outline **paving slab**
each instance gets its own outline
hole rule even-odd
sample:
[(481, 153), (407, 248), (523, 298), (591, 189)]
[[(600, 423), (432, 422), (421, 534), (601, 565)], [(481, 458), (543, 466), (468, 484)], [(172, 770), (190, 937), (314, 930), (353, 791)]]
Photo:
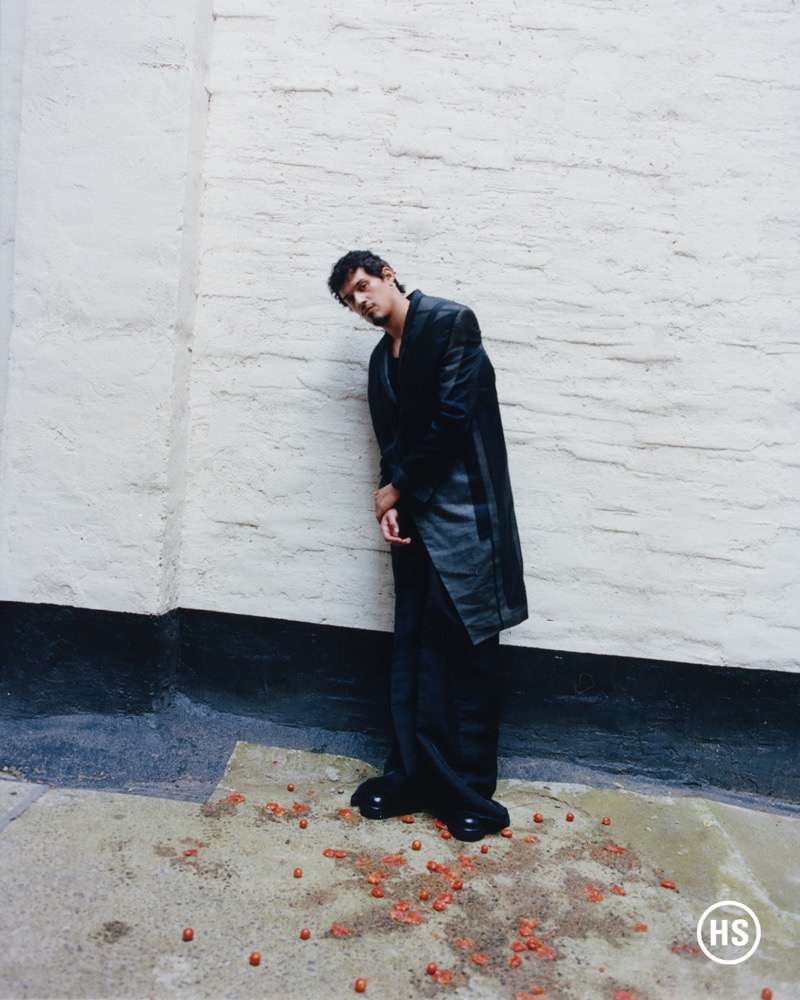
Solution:
[[(239, 743), (215, 792), (205, 804), (86, 790), (49, 789), (24, 782), (0, 781), (0, 815), (16, 814), (0, 832), (0, 997), (7, 998), (321, 998), (351, 998), (357, 978), (366, 979), (365, 996), (387, 1000), (444, 997), (475, 1000), (545, 996), (554, 1000), (757, 1000), (766, 986), (777, 1000), (800, 997), (800, 819), (696, 798), (650, 795), (584, 785), (503, 781), (497, 795), (511, 811), (510, 836), (494, 835), (481, 844), (459, 844), (428, 814), (379, 822), (363, 820), (348, 804), (353, 788), (374, 770), (361, 760)], [(760, 920), (762, 937), (756, 953), (738, 964), (720, 965), (700, 951), (697, 921), (708, 907), (728, 899), (748, 905)], [(749, 948), (716, 942), (714, 957), (740, 958)], [(730, 906), (716, 916), (742, 916)], [(191, 942), (181, 936), (187, 926), (195, 931)], [(248, 960), (254, 950), (262, 956), (258, 966)]]

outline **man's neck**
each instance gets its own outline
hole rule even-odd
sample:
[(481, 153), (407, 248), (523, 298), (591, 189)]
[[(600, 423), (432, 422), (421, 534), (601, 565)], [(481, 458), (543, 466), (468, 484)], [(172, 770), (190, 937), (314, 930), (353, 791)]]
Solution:
[(402, 337), (406, 319), (410, 305), (409, 301), (402, 293), (398, 292), (398, 300), (396, 308), (392, 310), (391, 318), (384, 328), (386, 333), (390, 335), (394, 342), (394, 353), (397, 354)]

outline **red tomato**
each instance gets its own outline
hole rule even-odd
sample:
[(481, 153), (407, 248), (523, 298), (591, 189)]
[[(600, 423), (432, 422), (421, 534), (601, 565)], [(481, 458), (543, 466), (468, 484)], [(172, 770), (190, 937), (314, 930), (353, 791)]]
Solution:
[(485, 965), (488, 961), (488, 955), (484, 953), (473, 952), (471, 956), (472, 961), (476, 964), (481, 966)]
[(289, 783), (288, 785), (287, 783), (287, 791), (290, 792), (294, 792), (295, 788), (295, 787), (293, 783)]
[(188, 849), (183, 852), (185, 857), (192, 857), (198, 855), (198, 850), (194, 848)]
[(425, 901), (430, 898), (430, 893), (427, 889), (422, 889), (419, 894), (419, 899)]
[(261, 961), (261, 953), (255, 951), (250, 954), (249, 959), (250, 964), (254, 966), (258, 966)]
[(433, 976), (437, 971), (437, 964), (434, 962), (429, 962), (426, 968), (426, 974)]
[(421, 841), (417, 840), (413, 840), (412, 845), (411, 844), (412, 850), (417, 851), (421, 850)]
[(501, 834), (504, 838), (511, 839), (513, 836), (513, 832), (512, 830), (507, 828), (507, 829), (502, 830)]
[(676, 888), (676, 884), (670, 880), (665, 879), (660, 882), (662, 887), (673, 890), (677, 889)]
[(483, 844), (480, 849), (482, 854), (487, 854), (489, 851), (489, 847), (487, 844)]
[(194, 932), (192, 928), (188, 927), (184, 929), (182, 934), (183, 940), (187, 942), (192, 940), (194, 936)]
[(294, 877), (294, 878), (298, 879), (302, 877), (303, 873), (301, 868), (295, 868), (293, 873)]
[(306, 829), (308, 825), (308, 820), (304, 818), (299, 821), (299, 825), (300, 829)]
[(533, 821), (536, 823), (542, 823), (544, 818), (542, 814), (537, 812), (533, 816)]
[(648, 925), (643, 923), (636, 923), (633, 928), (635, 932), (648, 932)]
[(449, 831), (445, 830), (440, 833), (440, 838), (448, 840), (448, 839), (452, 839), (452, 835)]
[(445, 911), (446, 907), (446, 903), (441, 899), (437, 899), (433, 904), (433, 909), (437, 911), (437, 912), (441, 912)]
[(459, 879), (455, 879), (452, 883), (453, 890), (458, 891), (463, 889), (463, 882)]
[(364, 993), (367, 987), (367, 983), (365, 979), (360, 978), (355, 981), (354, 986), (355, 992), (360, 993)]
[(335, 853), (334, 849), (329, 848), (322, 851), (323, 857), (331, 858), (335, 857)]
[(574, 820), (574, 815), (572, 812), (568, 812), (565, 818), (567, 822), (573, 822)]
[(413, 824), (415, 821), (415, 817), (412, 815), (405, 815), (401, 817), (402, 822), (406, 824)]
[(426, 866), (429, 871), (436, 871), (439, 865), (435, 861), (428, 861)]
[(603, 817), (601, 821), (603, 825), (607, 826), (611, 825), (611, 821), (610, 817), (605, 816), (607, 817)]
[(761, 996), (762, 1000), (772, 1000), (773, 996), (772, 990), (766, 986), (761, 992)]
[(385, 894), (383, 889), (379, 886), (375, 886), (371, 891), (372, 896), (376, 898), (383, 898)]
[(311, 935), (310, 929), (306, 928), (302, 928), (300, 932), (300, 936), (301, 940), (306, 940), (310, 939)]
[(521, 959), (519, 955), (513, 954), (508, 960), (508, 966), (511, 968), (519, 968), (521, 965)]

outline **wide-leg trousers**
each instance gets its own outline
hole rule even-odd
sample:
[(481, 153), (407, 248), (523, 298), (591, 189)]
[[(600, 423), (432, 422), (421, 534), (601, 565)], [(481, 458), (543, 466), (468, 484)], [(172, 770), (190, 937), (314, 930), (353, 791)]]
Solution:
[(386, 773), (409, 781), (436, 815), (463, 810), (494, 821), (509, 822), (506, 809), (491, 799), (496, 789), (499, 711), (499, 689), (496, 659), (499, 635), (473, 644), (413, 522), (405, 518), (402, 535), (411, 537), (410, 545), (392, 547), (395, 588), (395, 626), (391, 666), (390, 703), (394, 742), (386, 765)]

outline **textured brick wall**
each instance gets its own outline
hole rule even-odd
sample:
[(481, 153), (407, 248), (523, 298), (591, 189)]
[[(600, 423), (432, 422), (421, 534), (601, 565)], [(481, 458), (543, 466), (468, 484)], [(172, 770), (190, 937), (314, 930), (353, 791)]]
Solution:
[[(340, 1), (290, 6), (271, 0), (217, 0), (208, 72), (205, 4), (117, 4), (113, 18), (99, 0), (66, 9), (54, 0), (28, 0), (19, 131), (16, 199), (13, 264), (0, 278), (13, 303), (0, 486), (0, 598), (152, 613), (174, 605), (387, 630), (392, 616), (388, 558), (370, 514), (377, 462), (365, 402), (365, 365), (376, 335), (328, 299), (324, 279), (340, 252), (365, 245), (384, 252), (410, 287), (459, 299), (475, 308), (498, 373), (527, 569), (531, 620), (506, 636), (520, 645), (798, 671), (799, 533), (797, 266), (797, 10), (790, 2), (529, 3), (501, 1), (354, 6)], [(18, 30), (0, 41), (18, 53)]]
[(355, 245), (383, 250), (408, 285), (463, 300), (475, 308), (498, 373), (527, 569), (532, 619), (507, 635), (515, 644), (783, 669), (798, 667), (798, 352), (796, 280), (797, 168), (796, 12), (789, 3), (636, 2), (527, 4), (522, 2), (387, 4), (358, 10), (343, 2), (312, 3), (301, 10), (253, 0), (218, 0), (213, 49), (199, 308), (193, 355), (191, 452), (181, 601), (190, 606), (378, 628), (391, 627), (389, 564), (370, 514), (376, 464), (364, 398), (365, 364), (376, 335), (327, 299), (324, 282), (333, 259)]

